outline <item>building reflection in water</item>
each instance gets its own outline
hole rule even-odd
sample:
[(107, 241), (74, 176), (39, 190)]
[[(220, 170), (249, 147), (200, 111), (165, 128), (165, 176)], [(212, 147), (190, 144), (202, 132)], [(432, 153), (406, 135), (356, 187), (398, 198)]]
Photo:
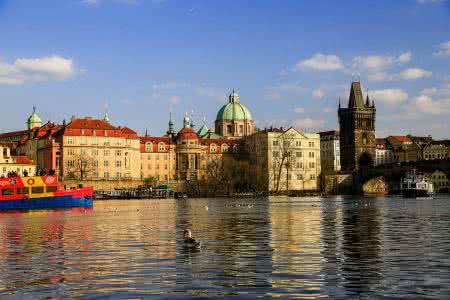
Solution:
[(272, 233), (272, 245), (274, 249), (272, 258), (273, 264), (272, 284), (274, 288), (272, 292), (272, 296), (288, 296), (291, 298), (313, 298), (320, 297), (321, 273), (321, 254), (320, 250), (321, 242), (321, 212), (320, 203), (316, 202), (310, 202), (304, 198), (289, 198), (283, 197), (277, 198), (273, 197), (271, 201), (270, 209), (271, 213)]
[[(350, 199), (344, 200), (332, 200), (324, 205), (322, 212), (322, 232), (324, 281), (324, 293), (329, 293), (337, 297), (353, 297), (370, 296), (371, 291), (377, 289), (381, 283), (382, 259), (382, 244), (383, 234), (381, 218), (379, 208), (370, 200), (359, 201)], [(338, 292), (345, 292), (345, 295), (337, 295)]]
[[(211, 293), (211, 291), (226, 289), (226, 293), (235, 293), (250, 294), (254, 293), (263, 294), (267, 293), (271, 287), (270, 278), (272, 271), (271, 229), (268, 199), (262, 199), (258, 202), (241, 199), (228, 199), (222, 202), (215, 199), (198, 199), (190, 201), (179, 201), (177, 207), (177, 254), (177, 289), (181, 291), (187, 286), (195, 286), (199, 288), (192, 293)], [(201, 253), (183, 250), (183, 230), (187, 228), (191, 228), (197, 239), (203, 243)]]

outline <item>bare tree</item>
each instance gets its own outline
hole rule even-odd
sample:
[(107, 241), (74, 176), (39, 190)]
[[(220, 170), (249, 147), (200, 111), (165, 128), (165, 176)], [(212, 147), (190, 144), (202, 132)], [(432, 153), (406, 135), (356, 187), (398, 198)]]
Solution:
[(280, 184), (282, 177), (283, 170), (287, 171), (286, 172), (286, 189), (289, 189), (289, 180), (290, 172), (294, 166), (294, 162), (295, 158), (293, 154), (293, 150), (295, 149), (295, 138), (294, 134), (288, 132), (284, 132), (279, 135), (273, 139), (272, 157), (273, 163), (273, 170), (274, 174), (273, 178), (275, 181), (275, 192), (279, 192), (280, 188)]
[(76, 154), (78, 155), (73, 155), (69, 158), (67, 168), (69, 176), (69, 177), (73, 177), (82, 180), (92, 176), (92, 173), (95, 171), (96, 167), (94, 164), (94, 160), (90, 156), (83, 154)]

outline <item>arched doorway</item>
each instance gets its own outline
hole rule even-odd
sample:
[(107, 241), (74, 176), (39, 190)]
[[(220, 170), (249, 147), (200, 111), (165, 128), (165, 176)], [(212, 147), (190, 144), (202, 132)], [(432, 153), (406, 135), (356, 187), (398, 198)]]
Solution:
[(364, 152), (360, 157), (358, 161), (358, 164), (359, 168), (371, 167), (374, 165), (373, 160), (370, 154), (366, 152)]

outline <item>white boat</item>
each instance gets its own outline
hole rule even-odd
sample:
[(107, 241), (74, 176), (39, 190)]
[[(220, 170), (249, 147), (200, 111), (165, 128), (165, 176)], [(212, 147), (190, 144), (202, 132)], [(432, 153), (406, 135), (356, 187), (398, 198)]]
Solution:
[(414, 168), (411, 171), (407, 173), (405, 177), (401, 180), (400, 184), (400, 188), (401, 192), (404, 197), (414, 197), (412, 198), (421, 197), (429, 197), (434, 195), (434, 191), (433, 184), (429, 182), (428, 178), (425, 174), (417, 172)]

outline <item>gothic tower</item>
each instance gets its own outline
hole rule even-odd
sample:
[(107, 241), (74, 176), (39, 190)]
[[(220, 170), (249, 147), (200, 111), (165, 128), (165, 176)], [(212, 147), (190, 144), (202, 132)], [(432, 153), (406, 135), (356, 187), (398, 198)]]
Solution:
[(363, 97), (361, 89), (361, 85), (359, 81), (353, 81), (352, 84), (347, 108), (342, 108), (339, 101), (338, 115), (340, 130), (340, 147), (341, 167), (342, 171), (357, 171), (365, 167), (369, 167), (374, 165), (376, 144), (375, 135), (375, 120), (376, 110), (374, 100), (371, 104), (368, 94), (365, 103)]

